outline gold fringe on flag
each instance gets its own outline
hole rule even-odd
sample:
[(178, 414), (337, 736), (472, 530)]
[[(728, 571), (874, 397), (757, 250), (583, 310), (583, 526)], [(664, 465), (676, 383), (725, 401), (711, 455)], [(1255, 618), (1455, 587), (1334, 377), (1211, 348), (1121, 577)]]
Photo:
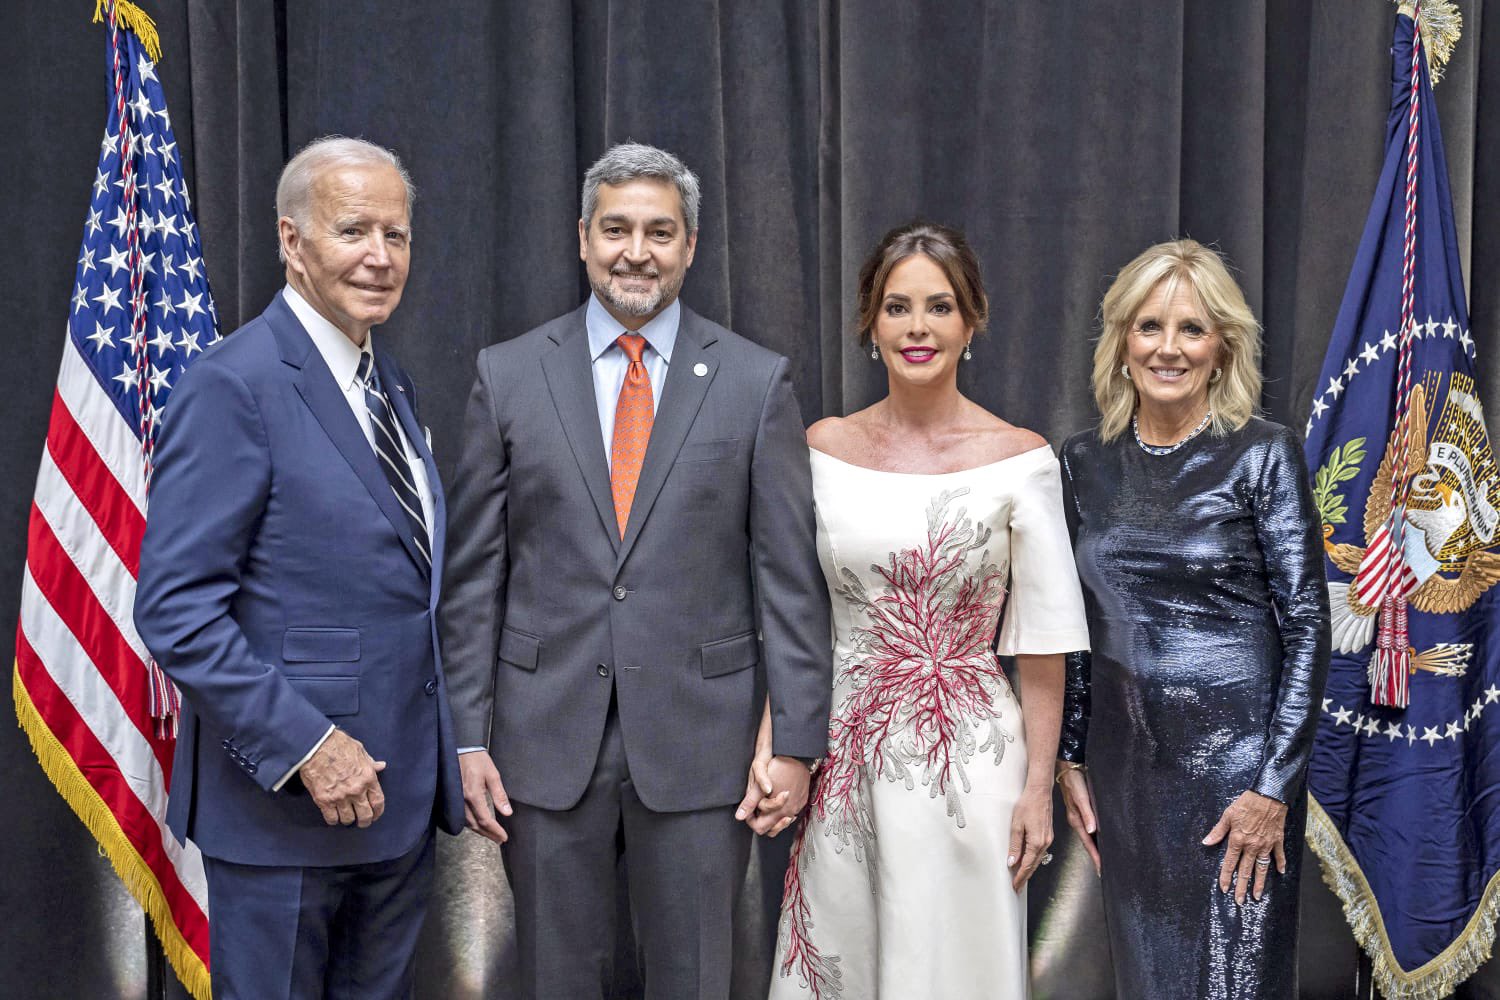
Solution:
[[(1462, 14), (1452, 0), (1422, 0), (1420, 16), (1420, 28), (1423, 47), (1426, 53), (1431, 83), (1435, 86), (1441, 81), (1445, 67), (1462, 32)], [(1414, 4), (1408, 0), (1397, 0), (1398, 12), (1414, 17)]]
[(128, 890), (149, 916), (165, 954), (181, 982), (196, 1000), (210, 1000), (210, 974), (205, 964), (184, 939), (176, 925), (158, 879), (121, 828), (118, 821), (42, 718), (24, 685), (17, 665), (13, 678), (13, 695), (18, 722), (27, 736), (44, 772), (98, 843)]
[(1415, 970), (1405, 971), (1394, 956), (1375, 897), (1356, 859), (1319, 803), (1309, 794), (1309, 812), (1305, 840), (1322, 861), (1323, 878), (1341, 902), (1353, 935), (1372, 963), (1374, 982), (1385, 1000), (1444, 1000), (1490, 958), (1500, 911), (1500, 872), (1490, 879), (1472, 916), (1457, 938), (1437, 956)]
[[(136, 34), (153, 62), (160, 62), (161, 58), (159, 35), (153, 19), (140, 7), (129, 0), (114, 0), (116, 7), (116, 14), (121, 25)], [(107, 7), (112, 0), (97, 0), (92, 23), (99, 23), (108, 19)]]

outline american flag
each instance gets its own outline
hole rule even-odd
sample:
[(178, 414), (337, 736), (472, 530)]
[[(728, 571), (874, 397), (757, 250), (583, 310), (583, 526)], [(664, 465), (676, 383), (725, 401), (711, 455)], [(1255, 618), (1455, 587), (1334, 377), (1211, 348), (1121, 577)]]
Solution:
[(56, 389), (30, 517), (13, 687), (17, 714), (46, 772), (89, 829), (150, 918), (179, 977), (198, 998), (209, 997), (207, 896), (200, 855), (193, 844), (177, 843), (164, 823), (175, 739), (176, 692), (156, 668), (131, 622), (139, 554), (144, 529), (153, 441), (162, 413), (181, 374), (219, 335), (178, 149), (155, 66), (137, 34), (116, 20), (112, 8), (107, 45), (109, 113), (88, 208)]

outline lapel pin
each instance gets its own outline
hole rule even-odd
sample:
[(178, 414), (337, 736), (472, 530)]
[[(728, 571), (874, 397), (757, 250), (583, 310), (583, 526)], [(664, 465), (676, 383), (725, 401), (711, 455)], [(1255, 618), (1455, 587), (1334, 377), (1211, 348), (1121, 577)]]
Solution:
[(398, 383), (396, 387), (398, 391), (404, 393), (404, 387)]
[(707, 375), (708, 369), (707, 365), (701, 362), (694, 365), (693, 371), (696, 376), (703, 377)]

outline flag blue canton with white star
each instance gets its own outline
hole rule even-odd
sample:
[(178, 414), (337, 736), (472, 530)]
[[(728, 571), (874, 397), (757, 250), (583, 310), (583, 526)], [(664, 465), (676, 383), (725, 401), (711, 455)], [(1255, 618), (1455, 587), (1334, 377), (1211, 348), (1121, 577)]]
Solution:
[(1409, 704), (1403, 708), (1374, 703), (1368, 673), (1381, 611), (1358, 598), (1353, 582), (1367, 552), (1377, 553), (1391, 501), (1411, 107), (1412, 21), (1404, 14), (1397, 17), (1392, 97), (1384, 166), (1324, 362), (1307, 426), (1306, 451), (1322, 526), (1333, 628), (1333, 658), (1308, 779), (1313, 802), (1307, 834), (1345, 908), (1356, 937), (1373, 959), (1376, 983), (1387, 997), (1446, 996), (1488, 956), (1500, 894), (1500, 754), (1500, 537), (1500, 470), (1492, 452), (1475, 377), (1476, 348), (1469, 324), (1443, 146), (1426, 63), (1419, 65), (1410, 424), (1405, 435), (1411, 479), (1402, 556), (1417, 585), (1409, 597)]
[[(164, 95), (154, 67), (132, 33), (121, 32), (127, 42), (121, 54), (127, 97), (124, 111), (129, 131), (134, 173), (134, 209), (126, 199), (119, 106), (111, 106), (90, 201), (72, 301), (69, 331), (82, 355), (138, 436), (159, 422), (160, 412), (185, 366), (220, 337), (197, 230)], [(130, 230), (132, 217), (138, 239), (146, 316), (143, 332), (132, 339)], [(141, 392), (146, 394), (146, 413), (143, 421)], [(105, 67), (113, 80), (113, 61)]]

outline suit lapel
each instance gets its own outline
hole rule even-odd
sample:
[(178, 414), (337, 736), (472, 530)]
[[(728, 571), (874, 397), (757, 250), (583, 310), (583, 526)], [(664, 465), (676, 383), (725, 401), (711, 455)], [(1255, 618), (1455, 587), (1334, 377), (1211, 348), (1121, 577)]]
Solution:
[[(423, 464), (433, 505), (433, 528), (429, 541), (432, 554), (432, 576), (435, 581), (441, 578), (440, 554), (444, 543), (444, 519), (442, 505), (442, 492), (433, 458), (406, 388), (406, 381), (383, 352), (375, 352), (375, 364), (379, 377), (400, 423), (403, 432), (415, 453)], [(407, 530), (402, 536), (404, 542), (411, 543), (406, 547), (421, 568), (423, 563)]]
[(715, 339), (698, 320), (697, 316), (684, 306), (682, 310), (679, 330), (652, 428), (625, 535), (618, 552), (618, 565), (627, 558), (693, 424), (716, 372), (718, 362), (714, 352), (708, 350)]
[(420, 557), (410, 536), (409, 524), (369, 442), (364, 435), (345, 397), (309, 336), (279, 294), (266, 314), (278, 341), (283, 361), (300, 371), (293, 381), (297, 390), (335, 447), (348, 463), (394, 528), (408, 554), (420, 565)]
[(565, 434), (612, 548), (618, 549), (620, 542), (611, 493), (607, 461), (604, 452), (592, 373), (592, 363), (586, 331), (586, 305), (573, 313), (569, 328), (555, 337), (558, 347), (543, 356), (542, 365), (547, 384)]

